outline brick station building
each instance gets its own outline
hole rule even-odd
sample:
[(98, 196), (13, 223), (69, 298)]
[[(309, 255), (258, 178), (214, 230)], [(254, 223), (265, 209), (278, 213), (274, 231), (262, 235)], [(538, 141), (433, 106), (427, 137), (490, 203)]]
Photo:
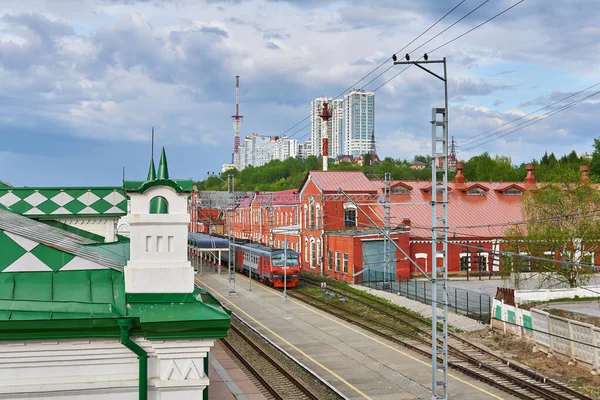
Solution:
[[(299, 252), (303, 269), (349, 282), (380, 280), (384, 270), (384, 239), (378, 227), (384, 227), (384, 208), (381, 202), (385, 184), (379, 180), (370, 180), (361, 171), (310, 171), (298, 190), (269, 193), (257, 193), (243, 200), (234, 212), (233, 230), (236, 238), (241, 238), (279, 247), (287, 240), (290, 248)], [(537, 183), (533, 174), (534, 165), (526, 165), (527, 175), (522, 182), (467, 181), (463, 175), (463, 164), (457, 163), (457, 175), (449, 184), (449, 224), (448, 267), (451, 274), (484, 271), (491, 273), (500, 271), (500, 263), (493, 253), (504, 249), (503, 240), (505, 230), (515, 222), (522, 221), (522, 196), (529, 191), (544, 188), (543, 184)], [(391, 237), (398, 246), (390, 245), (387, 270), (388, 280), (402, 280), (421, 274), (407, 258), (408, 254), (425, 272), (431, 272), (433, 261), (431, 255), (431, 182), (416, 180), (391, 181), (390, 192)], [(594, 264), (600, 264), (600, 256), (591, 254)], [(587, 169), (584, 165), (582, 179), (587, 180)], [(339, 192), (341, 188), (353, 201)], [(434, 262), (441, 267), (441, 259)]]

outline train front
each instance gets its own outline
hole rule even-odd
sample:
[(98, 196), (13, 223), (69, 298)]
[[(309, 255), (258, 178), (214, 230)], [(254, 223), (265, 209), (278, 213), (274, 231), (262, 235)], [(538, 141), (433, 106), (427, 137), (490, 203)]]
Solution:
[(283, 288), (285, 285), (289, 288), (293, 287), (298, 283), (300, 276), (299, 254), (297, 252), (290, 250), (285, 251), (283, 250), (275, 250), (272, 255), (272, 267), (271, 282), (274, 286)]

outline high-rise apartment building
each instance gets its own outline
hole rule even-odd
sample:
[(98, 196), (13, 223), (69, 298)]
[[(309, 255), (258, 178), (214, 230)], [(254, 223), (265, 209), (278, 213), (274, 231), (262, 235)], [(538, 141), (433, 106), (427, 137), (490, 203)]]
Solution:
[(322, 155), (322, 139), (324, 124), (320, 116), (322, 112), (324, 103), (329, 103), (328, 107), (331, 113), (331, 117), (328, 122), (328, 153), (330, 158), (336, 158), (343, 154), (342, 138), (343, 136), (343, 119), (344, 115), (343, 106), (343, 100), (339, 99), (333, 99), (329, 97), (320, 97), (311, 102), (311, 125), (310, 154), (304, 154), (304, 157), (311, 155), (319, 156)]
[(345, 96), (344, 101), (344, 154), (357, 157), (363, 154), (369, 154), (373, 148), (374, 134), (374, 119), (375, 115), (374, 96), (374, 92), (366, 92), (361, 89), (358, 90), (354, 89)]
[(277, 159), (282, 161), (288, 158), (298, 156), (298, 141), (286, 137), (268, 136), (263, 136), (255, 133), (251, 136), (247, 136), (239, 147), (239, 171), (251, 165), (255, 167), (261, 166), (273, 160)]

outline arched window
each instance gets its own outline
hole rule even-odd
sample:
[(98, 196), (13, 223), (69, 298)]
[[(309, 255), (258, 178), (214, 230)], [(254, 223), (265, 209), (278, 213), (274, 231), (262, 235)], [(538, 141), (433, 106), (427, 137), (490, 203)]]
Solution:
[(315, 268), (316, 260), (315, 242), (314, 238), (311, 238), (310, 245), (310, 268), (313, 269)]
[(321, 219), (321, 212), (320, 205), (318, 202), (315, 207), (315, 220), (316, 218), (315, 225), (315, 229), (319, 229), (319, 227)]
[(304, 227), (302, 228), (307, 229), (308, 227), (308, 207), (305, 203), (304, 208), (304, 214), (303, 223)]
[(168, 202), (164, 197), (160, 196), (156, 196), (150, 200), (149, 207), (149, 213), (152, 214), (168, 214)]
[(321, 263), (321, 240), (319, 239), (317, 239), (316, 244), (316, 260), (315, 264), (318, 265), (322, 264)]
[(346, 228), (351, 227), (356, 227), (357, 225), (357, 212), (356, 208), (357, 207), (352, 204), (344, 204), (344, 225)]
[(305, 238), (304, 243), (304, 261), (305, 263), (308, 262), (309, 258), (308, 257), (308, 238)]
[(313, 230), (315, 229), (315, 207), (314, 200), (311, 195), (309, 199), (309, 220), (309, 224), (308, 229)]

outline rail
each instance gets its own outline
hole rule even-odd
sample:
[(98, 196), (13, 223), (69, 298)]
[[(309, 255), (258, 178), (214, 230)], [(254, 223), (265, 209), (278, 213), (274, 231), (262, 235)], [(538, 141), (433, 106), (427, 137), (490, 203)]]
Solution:
[[(449, 353), (452, 357), (448, 364), (453, 368), (523, 399), (546, 399), (559, 400), (592, 399), (562, 384), (503, 358), (454, 334), (450, 333)], [(386, 316), (395, 319), (400, 319), (402, 323), (402, 329), (352, 311), (326, 300), (304, 293), (289, 293), (287, 294), (309, 303), (314, 307), (333, 314), (366, 330), (425, 355), (431, 357), (431, 350), (430, 333), (426, 328), (430, 329), (430, 321), (405, 311), (379, 300), (341, 290), (328, 285), (327, 291), (343, 296), (347, 300), (353, 300)], [(311, 284), (320, 285), (321, 281), (303, 277), (304, 281)]]
[[(232, 323), (232, 330), (244, 340), (260, 357), (264, 359), (286, 380), (297, 389), (300, 393), (293, 394), (293, 389), (291, 392), (289, 384), (286, 386), (285, 382), (274, 380), (279, 388), (274, 387), (272, 376), (271, 377), (271, 383), (264, 378), (264, 374), (259, 371), (242, 355), (241, 355), (227, 339), (222, 339), (225, 344), (254, 376), (258, 379), (263, 387), (276, 399), (293, 398), (301, 398), (302, 394), (306, 399), (322, 399), (324, 391), (329, 399), (336, 399), (349, 400), (346, 396), (317, 374), (256, 329), (250, 324), (236, 314), (232, 312), (232, 316), (236, 322), (240, 324), (246, 329), (250, 330), (261, 342), (265, 342), (269, 347), (276, 350), (275, 354), (279, 354), (284, 358), (294, 364), (305, 373), (309, 375), (317, 384), (311, 382), (309, 390), (308, 384), (296, 378), (277, 361), (275, 357), (268, 353), (254, 342), (236, 326)], [(321, 386), (321, 394), (315, 394), (315, 388), (319, 383)], [(280, 394), (283, 390), (284, 395)]]

